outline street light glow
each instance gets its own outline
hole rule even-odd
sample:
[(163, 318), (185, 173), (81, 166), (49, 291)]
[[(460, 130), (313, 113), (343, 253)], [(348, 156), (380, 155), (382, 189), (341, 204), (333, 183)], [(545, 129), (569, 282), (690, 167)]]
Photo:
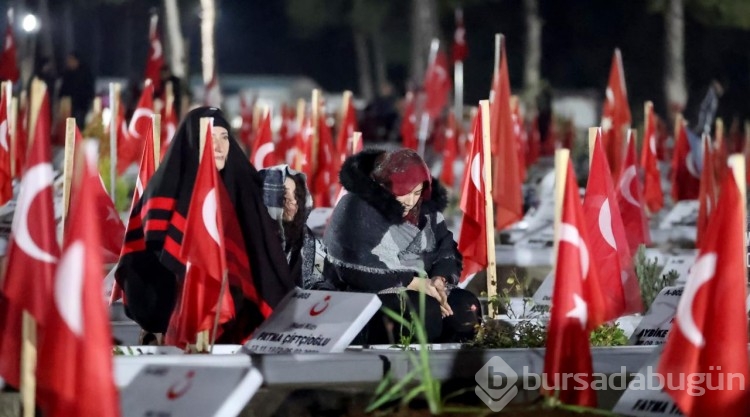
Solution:
[(39, 24), (38, 20), (35, 15), (31, 14), (26, 14), (22, 21), (22, 28), (26, 33), (30, 33), (34, 32), (39, 29)]

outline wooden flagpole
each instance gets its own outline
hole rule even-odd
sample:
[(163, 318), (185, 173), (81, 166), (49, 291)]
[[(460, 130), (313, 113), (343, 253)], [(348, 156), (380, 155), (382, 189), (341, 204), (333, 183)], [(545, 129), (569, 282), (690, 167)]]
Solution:
[(339, 126), (343, 127), (349, 106), (352, 99), (352, 91), (348, 90), (343, 92), (342, 99), (342, 104), (340, 112), (339, 121)]
[(161, 159), (160, 157), (161, 129), (161, 114), (153, 114), (152, 117), (153, 142), (152, 144), (154, 151), (154, 164), (155, 170), (158, 169), (159, 164)]
[[(418, 132), (418, 153), (423, 159), (425, 156), (425, 152), (426, 142), (428, 138), (429, 130), (430, 116), (422, 108), (422, 112)], [(428, 60), (428, 68), (433, 65), (436, 59), (439, 48), (439, 40), (436, 38), (431, 41), (430, 50)]]
[[(490, 106), (488, 100), (483, 100), (479, 102), (482, 115), (482, 133), (483, 153), (482, 157), (483, 163), (483, 175), (485, 206), (485, 224), (487, 252), (487, 275), (486, 279), (487, 295), (489, 299), (497, 294), (497, 276), (495, 246), (494, 209), (492, 197), (492, 170), (490, 146)], [(488, 308), (489, 317), (493, 318), (495, 313), (493, 308)]]
[[(742, 219), (747, 219), (746, 190), (747, 187), (746, 182), (746, 165), (745, 156), (741, 154), (732, 154), (729, 158), (728, 165), (730, 166), (740, 192), (740, 202)], [(747, 233), (743, 233), (743, 249), (747, 248)], [(743, 272), (745, 281), (746, 283), (748, 279), (748, 273), (747, 268), (743, 268)]]
[(296, 113), (296, 120), (298, 129), (301, 129), (304, 121), (305, 116), (306, 106), (305, 100), (300, 98), (297, 102)]
[[(200, 119), (199, 128), (200, 133), (199, 136), (199, 154), (198, 158), (199, 164), (202, 159), (203, 152), (205, 151), (206, 139), (207, 130), (212, 122), (212, 118), (204, 117)], [(196, 338), (196, 343), (195, 347), (197, 352), (208, 352), (209, 338), (208, 330), (204, 330), (197, 333)]]
[(75, 118), (71, 117), (66, 118), (65, 139), (64, 159), (63, 166), (63, 208), (61, 224), (62, 234), (61, 232), (60, 239), (62, 240), (64, 236), (65, 226), (66, 220), (69, 212), (71, 187), (72, 182), (75, 154), (75, 133), (76, 123)]
[(560, 227), (562, 220), (563, 203), (568, 164), (570, 152), (568, 149), (558, 149), (555, 153), (555, 189), (554, 194), (555, 200), (554, 223), (554, 237), (553, 260), (553, 271), (556, 265), (559, 242)]
[(358, 145), (361, 140), (362, 133), (358, 131), (354, 131), (352, 137), (352, 150), (353, 154), (354, 152), (357, 148)]
[(120, 126), (118, 126), (119, 103), (120, 93), (120, 83), (109, 83), (109, 90), (110, 114), (109, 134), (110, 132), (110, 195), (116, 207), (116, 189), (117, 167), (117, 161), (118, 157), (117, 150), (117, 133)]
[[(22, 317), (22, 339), (20, 387), (24, 417), (35, 417), (35, 397), (36, 381), (35, 372), (37, 361), (37, 326), (35, 318), (28, 311), (24, 310)], [(30, 105), (31, 124), (29, 128), (30, 138), (34, 138), (35, 129), (46, 88), (45, 84), (37, 79), (33, 79), (31, 89), (31, 107)]]
[(589, 164), (589, 169), (590, 169), (593, 157), (594, 148), (596, 141), (596, 136), (599, 128), (597, 127), (589, 127), (588, 132), (588, 142), (589, 150), (588, 148)]

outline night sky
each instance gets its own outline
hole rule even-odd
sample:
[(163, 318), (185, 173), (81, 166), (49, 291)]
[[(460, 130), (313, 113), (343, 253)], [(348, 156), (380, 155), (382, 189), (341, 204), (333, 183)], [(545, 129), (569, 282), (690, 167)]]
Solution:
[[(605, 88), (613, 49), (621, 47), (631, 105), (636, 121), (641, 116), (643, 100), (654, 100), (658, 112), (665, 114), (663, 86), (664, 25), (662, 15), (647, 12), (647, 0), (582, 0), (562, 1), (540, 0), (540, 13), (544, 21), (543, 34), (542, 75), (557, 90), (586, 90), (601, 96)], [(222, 0), (217, 24), (218, 67), (221, 73), (306, 75), (314, 79), (327, 91), (358, 90), (356, 66), (351, 30), (343, 25), (334, 25), (312, 36), (303, 36), (286, 15), (284, 1), (252, 0)], [(137, 79), (141, 76), (147, 49), (148, 8), (162, 5), (159, 0), (130, 0), (123, 4), (80, 7), (74, 8), (75, 36), (74, 47), (81, 52), (98, 75)], [(720, 112), (726, 118), (736, 115), (750, 118), (750, 33), (741, 30), (709, 28), (697, 23), (686, 13), (687, 74), (690, 97), (688, 112), (699, 103), (711, 79), (717, 79), (727, 88), (727, 94), (722, 98)], [(522, 80), (524, 24), (521, 0), (475, 0), (466, 3), (464, 10), (470, 54), (465, 64), (466, 78), (466, 103), (474, 103), (488, 95), (492, 71), (493, 33), (506, 33), (511, 83), (515, 93), (520, 91)], [(389, 57), (388, 76), (397, 87), (402, 90), (407, 80), (409, 42), (408, 13), (392, 16), (387, 28)], [(197, 0), (194, 7), (183, 12), (183, 30), (189, 41), (191, 73), (199, 73), (200, 39)], [(450, 40), (453, 32), (453, 14), (445, 7), (440, 19), (443, 40)], [(60, 60), (62, 32), (58, 26), (54, 36)], [(49, 1), (54, 17), (66, 1)]]

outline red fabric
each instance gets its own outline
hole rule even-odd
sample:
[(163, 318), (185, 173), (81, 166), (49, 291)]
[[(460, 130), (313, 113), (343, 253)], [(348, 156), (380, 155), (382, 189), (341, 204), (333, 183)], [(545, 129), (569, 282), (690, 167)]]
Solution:
[(696, 228), (697, 233), (696, 238), (696, 248), (702, 248), (706, 234), (709, 220), (711, 213), (716, 206), (718, 197), (718, 191), (716, 187), (714, 176), (714, 156), (711, 150), (710, 140), (706, 134), (703, 138), (703, 166), (699, 189), (699, 207)]
[(1, 292), (3, 298), (0, 322), (0, 375), (11, 385), (18, 387), (20, 380), (19, 368), (21, 347), (21, 322), (22, 311), (27, 310), (33, 317), (39, 326), (44, 326), (52, 294), (52, 284), (60, 249), (57, 241), (52, 189), (53, 179), (53, 172), (51, 163), (49, 137), (50, 127), (48, 99), (46, 93), (38, 116), (34, 137), (20, 187), (20, 192), (11, 229), (11, 234), (7, 256), (8, 262)]
[(0, 55), (0, 80), (9, 80), (15, 83), (19, 78), (19, 71), (16, 58), (16, 45), (13, 32), (13, 22), (11, 17), (9, 14), (4, 40), (2, 53)]
[(451, 189), (455, 183), (453, 165), (458, 156), (458, 127), (453, 113), (449, 113), (447, 124), (444, 131), (445, 144), (443, 148), (442, 157), (442, 168), (440, 178), (441, 182)]
[(279, 130), (279, 141), (276, 147), (277, 157), (278, 161), (283, 161), (291, 166), (295, 164), (293, 152), (291, 151), (294, 147), (297, 133), (299, 129), (296, 122), (293, 110), (282, 104), (281, 114), (282, 112), (282, 124)]
[(455, 21), (456, 27), (454, 33), (452, 52), (452, 56), (454, 63), (460, 61), (464, 61), (468, 55), (468, 48), (465, 37), (465, 29), (462, 9), (455, 9)]
[[(50, 293), (47, 300), (49, 307), (45, 326), (40, 338), (37, 372), (40, 402), (47, 416), (92, 416), (115, 417), (120, 416), (120, 406), (113, 376), (112, 339), (108, 313), (101, 301), (101, 286), (103, 274), (103, 266), (99, 248), (101, 244), (100, 237), (108, 232), (99, 229), (99, 224), (90, 220), (97, 215), (96, 203), (99, 180), (95, 155), (87, 155), (84, 172), (75, 183), (72, 194), (76, 195), (76, 199), (71, 201), (68, 233), (65, 238), (65, 247), (54, 278), (54, 295)], [(85, 159), (80, 155), (79, 164)]]
[(441, 113), (448, 101), (448, 97), (452, 88), (451, 79), (448, 72), (448, 61), (445, 51), (439, 50), (436, 55), (434, 60), (428, 67), (425, 75), (424, 88), (426, 96), (423, 110), (429, 115), (430, 119), (435, 120)]
[(337, 167), (334, 163), (334, 147), (332, 133), (326, 122), (325, 116), (321, 114), (319, 118), (318, 127), (318, 147), (315, 153), (317, 160), (313, 175), (311, 179), (313, 202), (316, 207), (331, 207), (334, 190), (333, 187), (334, 183), (338, 183), (338, 175)]
[(348, 106), (343, 110), (343, 114), (337, 135), (336, 144), (336, 151), (339, 157), (338, 159), (337, 172), (347, 157), (359, 152), (363, 147), (362, 140), (359, 141), (357, 145), (357, 149), (352, 149), (352, 141), (353, 133), (358, 130), (356, 109), (354, 107), (353, 100), (348, 100)]
[(151, 82), (147, 81), (145, 85), (136, 108), (131, 118), (128, 128), (128, 132), (133, 139), (140, 140), (145, 140), (147, 132), (152, 124), (153, 107), (154, 86)]
[(661, 183), (661, 176), (658, 164), (657, 143), (658, 142), (656, 120), (653, 110), (653, 106), (648, 106), (648, 112), (645, 116), (644, 138), (641, 155), (641, 164), (644, 170), (644, 198), (648, 208), (651, 213), (655, 213), (661, 210), (664, 204), (664, 198)]
[(630, 248), (631, 254), (636, 254), (639, 244), (650, 245), (651, 243), (648, 219), (645, 213), (645, 202), (643, 196), (642, 187), (638, 175), (639, 169), (636, 156), (635, 147), (635, 139), (631, 131), (627, 147), (627, 151), (621, 173), (619, 177), (617, 191), (617, 200), (625, 228)]
[(308, 177), (308, 182), (312, 175), (312, 165), (310, 161), (313, 156), (307, 153), (311, 151), (311, 146), (308, 144), (312, 142), (313, 129), (310, 117), (305, 116), (299, 129), (295, 136), (294, 146), (291, 149), (293, 161), (292, 167), (296, 170), (304, 173)]
[(14, 148), (15, 170), (12, 177), (16, 178), (21, 176), (26, 163), (26, 158), (28, 150), (28, 131), (27, 127), (28, 119), (28, 105), (27, 100), (20, 99), (19, 102), (19, 107), (18, 114), (16, 118), (16, 140), (10, 145)]
[[(642, 311), (639, 286), (632, 259), (609, 168), (601, 139), (601, 131), (599, 129), (592, 156), (583, 209), (587, 230), (590, 240), (591, 258), (598, 271), (601, 288), (608, 288), (604, 294), (605, 304), (605, 321), (613, 320), (623, 315)], [(629, 291), (626, 295), (626, 286)]]
[(138, 156), (141, 152), (145, 139), (138, 139), (130, 135), (124, 116), (122, 105), (118, 106), (118, 115), (112, 120), (118, 125), (117, 136), (117, 174), (121, 176), (129, 166), (138, 160)]
[[(745, 205), (733, 176), (727, 175), (721, 185), (721, 193), (717, 207), (710, 217), (704, 243), (689, 276), (677, 309), (657, 370), (663, 377), (678, 381), (680, 377), (690, 381), (687, 375), (696, 374), (704, 376), (703, 382), (695, 385), (705, 389), (704, 395), (695, 395), (695, 389), (679, 388), (665, 384), (665, 389), (685, 415), (694, 417), (737, 416), (746, 415), (749, 408), (747, 384), (750, 377), (747, 348), (748, 344), (748, 324), (745, 305), (746, 285), (745, 245), (743, 239), (746, 230)], [(710, 381), (708, 386), (716, 387), (720, 381), (724, 383), (723, 389), (706, 389), (705, 381)]]
[(406, 95), (404, 112), (402, 118), (400, 129), (402, 140), (402, 147), (410, 149), (417, 150), (418, 146), (418, 142), (416, 130), (416, 100), (415, 96), (411, 91)]
[[(180, 254), (180, 258), (184, 260), (188, 269), (181, 293), (180, 301), (171, 318), (166, 343), (182, 347), (188, 343), (195, 343), (196, 334), (205, 330), (212, 331), (223, 279), (227, 273), (227, 269), (221, 204), (219, 194), (220, 182), (213, 155), (213, 142), (210, 129), (208, 129), (203, 153), (196, 177), (195, 184), (188, 212)], [(221, 302), (221, 310), (219, 323), (224, 323), (235, 316), (234, 305), (226, 287)]]
[(423, 190), (422, 195), (425, 199), (429, 199), (431, 176), (429, 169), (421, 157), (414, 151), (410, 149), (402, 149), (397, 151), (387, 153), (383, 160), (379, 161), (372, 172), (373, 179), (391, 192), (394, 196), (402, 196), (410, 193), (416, 187), (421, 184), (428, 183), (427, 188)]
[(602, 117), (603, 139), (612, 174), (615, 180), (622, 169), (623, 155), (625, 144), (625, 129), (631, 124), (631, 115), (627, 98), (625, 78), (620, 50), (616, 49), (613, 55), (606, 94), (606, 98), (603, 106)]
[[(241, 125), (239, 131), (239, 139), (241, 144), (248, 150), (253, 149), (253, 141), (254, 137), (253, 124), (253, 111), (255, 104), (255, 99), (248, 104), (245, 97), (242, 93), (240, 96), (240, 109)], [(256, 166), (259, 170), (261, 168)]]
[(518, 163), (518, 146), (514, 135), (512, 116), (510, 105), (510, 86), (506, 54), (506, 45), (504, 41), (501, 47), (501, 56), (493, 80), (491, 97), (490, 120), (491, 150), (493, 157), (493, 175), (492, 188), (493, 200), (496, 204), (495, 223), (495, 229), (501, 230), (520, 220), (523, 216), (522, 185)]
[(481, 111), (479, 112), (473, 122), (473, 138), (471, 151), (468, 156), (463, 178), (460, 206), (463, 213), (458, 242), (458, 249), (463, 257), (463, 268), (460, 281), (465, 281), (469, 276), (478, 272), (487, 267), (488, 263), (487, 233), (495, 233), (486, 229), (486, 203), (485, 196), (486, 188), (485, 184), (488, 179), (484, 178), (483, 136)]
[(164, 51), (157, 27), (158, 19), (152, 18), (149, 30), (149, 51), (144, 74), (144, 79), (151, 80), (154, 90), (161, 91), (161, 69), (164, 65)]
[(526, 160), (528, 138), (527, 133), (524, 127), (524, 121), (520, 106), (516, 98), (515, 104), (512, 108), (511, 117), (513, 129), (513, 134), (517, 147), (518, 159), (519, 177), (522, 183), (526, 179), (527, 169)]
[(270, 111), (262, 120), (255, 137), (252, 149), (250, 161), (256, 169), (268, 168), (277, 164), (275, 145), (273, 141), (271, 126), (271, 116)]
[(700, 175), (697, 171), (696, 165), (692, 158), (684, 120), (676, 129), (676, 136), (671, 167), (671, 181), (672, 183), (671, 194), (673, 201), (697, 199), (700, 186)]
[(10, 89), (6, 89), (2, 91), (2, 96), (0, 99), (0, 205), (6, 204), (12, 197), (12, 183), (11, 160), (10, 150), (11, 138), (9, 133), (8, 107), (9, 94)]
[[(570, 160), (567, 169), (563, 206), (562, 221), (560, 226), (554, 286), (544, 361), (544, 377), (547, 382), (545, 388), (555, 387), (550, 391), (543, 389), (545, 396), (559, 394), (559, 398), (563, 403), (590, 406), (596, 406), (596, 394), (590, 384), (594, 380), (589, 345), (589, 333), (604, 321), (605, 311), (596, 264), (598, 260), (590, 255), (590, 246), (580, 201), (577, 183)], [(569, 380), (567, 388), (562, 386), (562, 374), (582, 374), (580, 378), (588, 383), (586, 389)], [(560, 382), (555, 384), (556, 377)]]

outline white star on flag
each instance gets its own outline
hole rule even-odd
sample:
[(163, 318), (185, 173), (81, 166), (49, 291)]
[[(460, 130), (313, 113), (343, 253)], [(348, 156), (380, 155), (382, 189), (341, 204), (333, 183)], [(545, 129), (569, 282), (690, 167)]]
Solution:
[(573, 295), (573, 299), (575, 306), (566, 314), (566, 318), (577, 318), (581, 322), (582, 328), (586, 328), (587, 318), (587, 304), (579, 295), (574, 293)]

